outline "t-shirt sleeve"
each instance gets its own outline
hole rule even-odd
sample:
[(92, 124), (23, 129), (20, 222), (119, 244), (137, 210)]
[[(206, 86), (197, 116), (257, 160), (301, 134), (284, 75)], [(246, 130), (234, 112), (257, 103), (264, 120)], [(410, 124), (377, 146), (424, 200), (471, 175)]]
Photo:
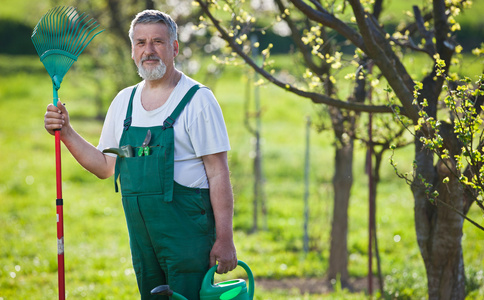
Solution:
[[(114, 99), (111, 104), (106, 115), (102, 130), (100, 137), (99, 143), (97, 147), (98, 150), (102, 151), (107, 148), (112, 147), (119, 147), (119, 142), (120, 134), (117, 129), (118, 124), (117, 123), (120, 116), (123, 106), (122, 100), (125, 95), (122, 95), (127, 91), (121, 91)], [(108, 153), (107, 155), (115, 157), (117, 155)]]
[(200, 111), (198, 111), (192, 123), (189, 124), (188, 131), (193, 148), (197, 157), (228, 151), (230, 150), (230, 145), (228, 135), (221, 108), (211, 91), (207, 89), (202, 89), (197, 93), (200, 93), (202, 106)]

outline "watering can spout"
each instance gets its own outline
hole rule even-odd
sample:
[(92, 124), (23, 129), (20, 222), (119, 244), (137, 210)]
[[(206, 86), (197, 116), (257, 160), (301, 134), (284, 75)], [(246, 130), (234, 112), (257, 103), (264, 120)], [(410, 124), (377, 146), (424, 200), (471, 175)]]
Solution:
[(213, 267), (208, 271), (203, 280), (200, 292), (200, 300), (231, 300), (229, 299), (238, 300), (252, 300), (254, 295), (254, 278), (250, 268), (247, 264), (239, 260), (238, 265), (244, 268), (248, 275), (249, 289), (248, 288), (245, 280), (241, 279), (230, 280), (214, 284), (214, 275), (217, 268), (217, 265)]

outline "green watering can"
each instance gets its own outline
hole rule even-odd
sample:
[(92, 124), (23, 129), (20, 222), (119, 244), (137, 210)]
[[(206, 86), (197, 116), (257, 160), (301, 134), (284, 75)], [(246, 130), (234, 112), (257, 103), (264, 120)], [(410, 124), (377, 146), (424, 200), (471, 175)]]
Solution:
[[(247, 285), (245, 279), (237, 279), (221, 282), (214, 284), (214, 275), (218, 265), (213, 266), (205, 275), (200, 291), (200, 300), (252, 300), (254, 295), (254, 278), (250, 268), (247, 264), (239, 260), (238, 265), (244, 268), (248, 275), (248, 278), (250, 290), (248, 291)], [(151, 294), (167, 295), (171, 297), (175, 300), (188, 300), (187, 298), (171, 290), (168, 285), (162, 285), (155, 288), (151, 291)]]

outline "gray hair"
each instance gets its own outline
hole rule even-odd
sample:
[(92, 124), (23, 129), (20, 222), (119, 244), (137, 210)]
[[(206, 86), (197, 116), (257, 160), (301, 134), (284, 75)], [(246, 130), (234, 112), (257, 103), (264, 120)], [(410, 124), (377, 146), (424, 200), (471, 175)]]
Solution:
[(173, 19), (167, 14), (163, 12), (156, 10), (144, 10), (136, 15), (134, 19), (132, 20), (131, 25), (129, 31), (129, 36), (132, 44), (133, 42), (133, 35), (134, 27), (138, 24), (151, 24), (160, 23), (165, 24), (168, 28), (169, 32), (170, 42), (172, 43), (176, 40), (178, 40), (177, 33), (177, 25)]

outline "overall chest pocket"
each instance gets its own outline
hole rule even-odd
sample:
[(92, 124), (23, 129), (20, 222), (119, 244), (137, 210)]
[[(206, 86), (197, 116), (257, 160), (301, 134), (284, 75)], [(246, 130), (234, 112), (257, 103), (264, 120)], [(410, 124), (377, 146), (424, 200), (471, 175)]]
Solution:
[(166, 165), (166, 147), (153, 147), (151, 149), (152, 153), (147, 156), (140, 156), (120, 158), (119, 164), (121, 188), (123, 194), (164, 194), (165, 190), (164, 183), (165, 173), (169, 169)]

